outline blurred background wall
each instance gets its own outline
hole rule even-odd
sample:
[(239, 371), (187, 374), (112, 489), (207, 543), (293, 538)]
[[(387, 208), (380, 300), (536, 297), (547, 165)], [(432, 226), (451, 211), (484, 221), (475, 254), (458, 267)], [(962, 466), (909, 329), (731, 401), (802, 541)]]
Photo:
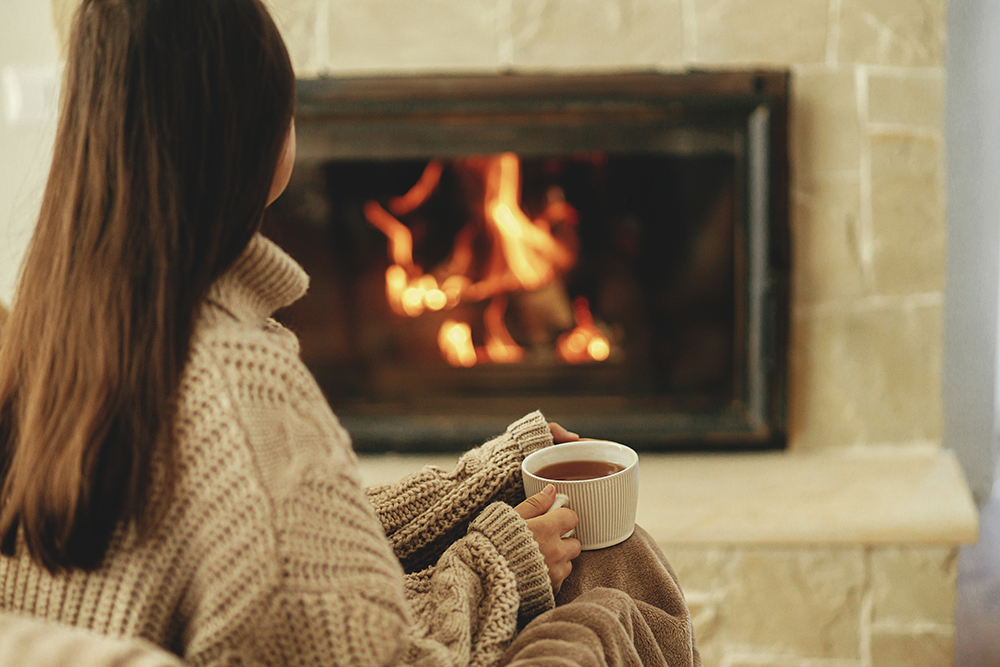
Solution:
[(12, 296), (18, 267), (37, 215), (49, 163), (55, 124), (59, 52), (50, 3), (42, 0), (0, 0), (0, 301), (8, 305)]
[(1000, 38), (1000, 5), (992, 0), (967, 0), (949, 3), (945, 121), (948, 239), (944, 324), (943, 398), (945, 419), (944, 444), (958, 454), (977, 500), (982, 503), (990, 494), (997, 463), (997, 401), (1000, 394), (997, 389), (998, 254), (1000, 250)]

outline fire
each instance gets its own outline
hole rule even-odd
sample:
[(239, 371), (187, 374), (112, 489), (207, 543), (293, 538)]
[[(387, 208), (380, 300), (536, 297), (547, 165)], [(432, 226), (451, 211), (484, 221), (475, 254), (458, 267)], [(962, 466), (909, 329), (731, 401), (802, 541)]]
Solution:
[[(456, 236), (450, 257), (427, 274), (413, 260), (413, 237), (410, 229), (396, 217), (412, 212), (428, 200), (440, 183), (444, 165), (438, 160), (430, 161), (415, 185), (405, 194), (388, 201), (387, 208), (372, 200), (363, 207), (367, 220), (387, 236), (392, 264), (385, 273), (387, 301), (395, 313), (414, 318), (426, 312), (452, 309), (461, 304), (490, 300), (484, 314), (484, 346), (478, 349), (473, 345), (471, 325), (450, 318), (439, 328), (438, 345), (445, 360), (453, 366), (470, 367), (481, 361), (513, 363), (523, 360), (526, 351), (514, 341), (504, 321), (510, 292), (535, 291), (555, 282), (577, 262), (575, 227), (579, 221), (575, 209), (565, 201), (560, 188), (551, 188), (544, 212), (533, 220), (521, 208), (521, 171), (519, 158), (510, 152), (498, 155), (457, 160), (453, 167), (468, 181), (482, 185), (482, 207)], [(608, 340), (597, 330), (585, 299), (573, 303), (577, 327), (557, 341), (557, 354), (567, 362), (602, 361), (611, 355)], [(560, 236), (553, 233), (553, 226), (561, 224), (573, 233)], [(476, 262), (475, 248), (488, 248), (484, 262)]]
[(485, 210), (487, 222), (492, 222), (500, 237), (502, 251), (510, 272), (524, 290), (534, 290), (553, 280), (557, 269), (568, 270), (576, 261), (576, 255), (554, 238), (544, 217), (532, 222), (520, 208), (520, 164), (517, 155), (506, 153), (491, 161), (487, 169)]
[(559, 356), (568, 363), (576, 364), (594, 361), (605, 361), (610, 355), (611, 348), (608, 339), (599, 331), (594, 323), (587, 299), (583, 297), (578, 297), (574, 301), (574, 316), (577, 326), (571, 331), (560, 337), (557, 341), (556, 346)]
[(472, 342), (471, 329), (467, 323), (463, 323), (452, 320), (446, 320), (440, 328), (438, 336), (438, 344), (442, 354), (447, 362), (453, 366), (470, 367), (476, 364), (477, 355)]
[(434, 160), (428, 164), (417, 183), (403, 196), (394, 198), (389, 203), (389, 207), (394, 215), (403, 215), (414, 210), (427, 200), (439, 183), (443, 170), (442, 162)]
[[(531, 220), (520, 207), (521, 176), (519, 159), (512, 153), (491, 156), (482, 167), (485, 193), (483, 208), (486, 230), (493, 241), (486, 277), (470, 285), (465, 296), (468, 301), (478, 301), (504, 293), (522, 290), (535, 290), (553, 281), (559, 272), (569, 270), (576, 262), (576, 251), (552, 235), (550, 215), (557, 214), (553, 219), (568, 219), (573, 226), (577, 223), (575, 211), (563, 202), (563, 207), (551, 206), (537, 219)], [(456, 244), (456, 269), (468, 265), (469, 240), (460, 234)]]
[(397, 219), (376, 202), (370, 201), (364, 205), (364, 213), (369, 222), (385, 234), (389, 240), (390, 254), (395, 264), (404, 268), (409, 272), (417, 270), (413, 263), (412, 254), (413, 244), (411, 231)]
[(524, 356), (524, 351), (511, 337), (504, 323), (504, 317), (508, 299), (504, 296), (495, 298), (486, 310), (484, 317), (487, 331), (485, 348), (488, 358), (495, 363), (512, 363), (520, 361)]

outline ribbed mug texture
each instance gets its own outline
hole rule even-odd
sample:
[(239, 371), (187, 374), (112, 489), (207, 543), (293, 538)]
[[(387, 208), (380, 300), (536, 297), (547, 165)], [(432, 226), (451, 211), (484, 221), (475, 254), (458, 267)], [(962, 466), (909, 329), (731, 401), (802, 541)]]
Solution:
[[(634, 450), (622, 444), (608, 441), (587, 440), (554, 445), (531, 454), (522, 462), (522, 476), (527, 497), (539, 492), (549, 483), (554, 484), (558, 493), (566, 494), (570, 500), (565, 504), (578, 513), (579, 521), (574, 536), (579, 539), (584, 550), (595, 550), (618, 544), (633, 535), (638, 494), (638, 456)], [(611, 475), (594, 479), (569, 481), (549, 480), (538, 477), (533, 473), (550, 464), (577, 460), (591, 460), (610, 461), (626, 468)]]

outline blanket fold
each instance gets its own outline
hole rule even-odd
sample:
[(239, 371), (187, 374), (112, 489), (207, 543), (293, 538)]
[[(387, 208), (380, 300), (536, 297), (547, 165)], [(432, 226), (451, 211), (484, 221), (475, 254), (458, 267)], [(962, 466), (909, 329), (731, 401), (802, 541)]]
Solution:
[(557, 607), (537, 617), (522, 630), (505, 653), (500, 664), (509, 667), (702, 667), (691, 625), (691, 618), (676, 577), (665, 556), (650, 536), (638, 525), (633, 536), (621, 544), (602, 550), (584, 552), (574, 563), (574, 570), (564, 583), (556, 600)]

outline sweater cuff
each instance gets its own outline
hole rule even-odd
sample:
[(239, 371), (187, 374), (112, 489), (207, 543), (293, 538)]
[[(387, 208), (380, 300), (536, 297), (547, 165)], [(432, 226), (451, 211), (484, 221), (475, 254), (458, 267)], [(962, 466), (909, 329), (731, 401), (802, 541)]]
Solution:
[(523, 458), (537, 450), (553, 444), (552, 435), (546, 420), (540, 411), (534, 411), (508, 426), (507, 431), (515, 441), (520, 446)]
[(525, 520), (507, 503), (497, 502), (488, 506), (470, 525), (470, 529), (480, 532), (490, 540), (505, 559), (516, 579), (520, 602), (519, 614), (521, 621), (526, 621), (555, 606), (554, 596), (547, 568), (542, 555)]

